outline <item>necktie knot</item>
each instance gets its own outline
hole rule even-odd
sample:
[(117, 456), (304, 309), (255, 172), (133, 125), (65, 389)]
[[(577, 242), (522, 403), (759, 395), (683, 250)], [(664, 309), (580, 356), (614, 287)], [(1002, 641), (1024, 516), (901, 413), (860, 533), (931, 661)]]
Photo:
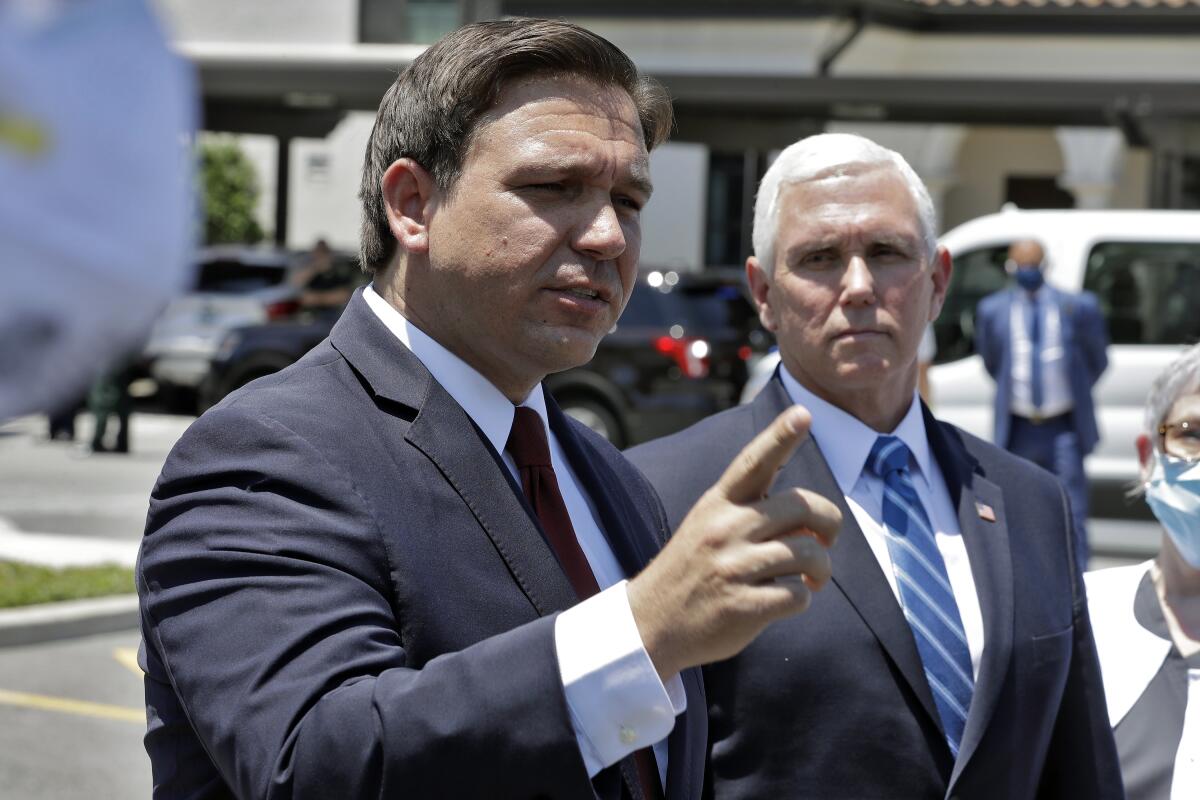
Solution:
[(878, 437), (870, 452), (867, 461), (868, 468), (876, 475), (885, 480), (895, 471), (908, 469), (910, 457), (910, 450), (899, 437), (887, 435)]
[(552, 466), (544, 425), (538, 413), (531, 408), (520, 406), (515, 409), (514, 420), (505, 449), (511, 454), (518, 469), (529, 467), (548, 467)]

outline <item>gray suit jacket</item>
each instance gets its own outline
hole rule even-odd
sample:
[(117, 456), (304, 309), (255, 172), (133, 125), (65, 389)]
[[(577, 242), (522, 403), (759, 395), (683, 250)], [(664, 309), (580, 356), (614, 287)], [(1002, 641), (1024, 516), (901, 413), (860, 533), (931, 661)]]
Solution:
[[(831, 552), (833, 577), (806, 613), (773, 624), (736, 658), (704, 668), (710, 712), (710, 791), (716, 798), (997, 798), (1119, 798), (1122, 789), (1079, 569), (1073, 561), (1071, 521), (1063, 491), (1048, 473), (933, 418), (926, 409), (927, 434), (956, 508), (983, 613), (985, 648), (958, 760), (952, 759), (908, 623), (815, 441), (809, 438), (780, 472), (775, 486), (808, 488), (834, 500), (843, 511), (843, 529)], [(643, 445), (627, 453), (658, 490), (674, 526), (740, 448), (791, 404), (778, 374), (752, 404), (721, 413), (678, 434)]]

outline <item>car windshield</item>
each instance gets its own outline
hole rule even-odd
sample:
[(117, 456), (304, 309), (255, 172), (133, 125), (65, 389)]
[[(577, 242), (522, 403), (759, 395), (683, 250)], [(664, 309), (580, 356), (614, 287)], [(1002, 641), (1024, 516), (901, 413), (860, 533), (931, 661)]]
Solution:
[(750, 328), (756, 320), (753, 309), (747, 302), (739, 287), (731, 285), (680, 287), (663, 298), (673, 303), (680, 316), (691, 326), (707, 329), (731, 328), (744, 331)]
[(758, 329), (757, 315), (753, 307), (746, 299), (740, 287), (734, 284), (706, 283), (687, 284), (682, 283), (666, 291), (640, 284), (635, 290), (621, 318), (621, 325), (628, 327), (642, 327), (665, 328), (678, 324), (690, 331), (708, 331), (710, 335), (719, 331), (735, 331), (741, 336)]
[(261, 264), (248, 264), (234, 259), (216, 259), (201, 263), (197, 269), (194, 290), (201, 292), (224, 293), (241, 293), (274, 286), (283, 282), (287, 273), (285, 268), (279, 265)]

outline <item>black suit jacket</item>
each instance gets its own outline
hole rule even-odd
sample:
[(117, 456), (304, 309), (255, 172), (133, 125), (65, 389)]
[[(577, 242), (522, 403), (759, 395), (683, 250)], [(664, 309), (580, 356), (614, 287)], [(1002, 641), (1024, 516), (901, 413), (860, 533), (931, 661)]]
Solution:
[[(951, 757), (908, 623), (815, 441), (809, 438), (780, 472), (774, 488), (803, 487), (833, 499), (844, 514), (843, 530), (831, 551), (833, 578), (804, 614), (773, 624), (738, 657), (704, 668), (710, 709), (711, 791), (718, 798), (997, 798), (1109, 798), (1123, 795), (1080, 574), (1072, 558), (1070, 516), (1062, 489), (1050, 474), (937, 420), (926, 411), (925, 421), (933, 453), (946, 480), (962, 531), (982, 609), (986, 644), (958, 760)], [(657, 488), (674, 526), (737, 451), (791, 403), (777, 374), (753, 403), (719, 414), (681, 433), (636, 448), (628, 454)]]
[[(356, 295), (326, 341), (293, 366), (229, 397), (195, 423), (175, 446), (154, 489), (137, 575), (142, 610), (149, 729), (145, 741), (153, 763), (156, 797), (467, 798), (581, 798), (629, 796), (630, 758), (589, 782), (573, 733), (559, 675), (553, 633), (556, 613), (576, 603), (571, 587), (503, 462), (466, 414)], [(656, 553), (667, 533), (662, 508), (641, 476), (608, 444), (566, 418), (547, 397), (550, 424), (589, 496), (617, 559), (632, 576)], [(683, 674), (690, 705), (669, 739), (668, 800), (697, 797), (701, 788), (706, 722), (699, 672)]]

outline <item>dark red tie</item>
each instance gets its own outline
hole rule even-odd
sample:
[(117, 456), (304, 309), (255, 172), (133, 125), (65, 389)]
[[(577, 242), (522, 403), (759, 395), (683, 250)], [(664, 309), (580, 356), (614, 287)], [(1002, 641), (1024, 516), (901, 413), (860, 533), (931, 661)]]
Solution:
[[(578, 598), (582, 600), (599, 593), (599, 586), (577, 539), (553, 469), (544, 425), (538, 413), (531, 408), (520, 406), (515, 408), (515, 417), (506, 448), (513, 458), (518, 470), (524, 495), (536, 514), (543, 530)], [(633, 753), (643, 797), (649, 800), (662, 797), (661, 785), (651, 749), (645, 748)]]

